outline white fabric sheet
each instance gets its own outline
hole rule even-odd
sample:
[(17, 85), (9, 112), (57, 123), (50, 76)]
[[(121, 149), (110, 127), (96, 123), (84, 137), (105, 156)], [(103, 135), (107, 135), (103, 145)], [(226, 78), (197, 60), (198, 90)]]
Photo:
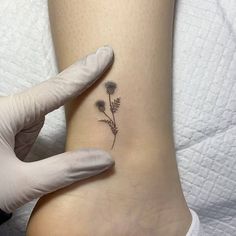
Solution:
[[(220, 236), (236, 236), (236, 105), (236, 0), (178, 0), (176, 7), (176, 17), (175, 26), (174, 49), (173, 96), (175, 138), (178, 164), (185, 196), (190, 207), (198, 213), (203, 227), (207, 235)], [(0, 7), (0, 95), (12, 93), (34, 85), (56, 74), (57, 70), (52, 41), (50, 32), (46, 0), (0, 0)], [(61, 108), (47, 116), (45, 125), (34, 147), (29, 156), (31, 160), (41, 159), (63, 151), (65, 138), (65, 122), (63, 109)], [(12, 219), (0, 227), (0, 235), (21, 236), (25, 235), (25, 229), (29, 215), (36, 201), (32, 201), (16, 211)]]

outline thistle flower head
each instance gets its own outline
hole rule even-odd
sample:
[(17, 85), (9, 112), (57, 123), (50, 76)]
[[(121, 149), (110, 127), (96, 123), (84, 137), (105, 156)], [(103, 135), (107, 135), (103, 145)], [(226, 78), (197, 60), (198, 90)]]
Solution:
[(106, 89), (108, 94), (113, 94), (114, 93), (117, 86), (115, 82), (111, 81), (107, 81), (105, 84)]
[(101, 100), (98, 100), (95, 104), (98, 109), (100, 112), (104, 112), (105, 110), (105, 101)]

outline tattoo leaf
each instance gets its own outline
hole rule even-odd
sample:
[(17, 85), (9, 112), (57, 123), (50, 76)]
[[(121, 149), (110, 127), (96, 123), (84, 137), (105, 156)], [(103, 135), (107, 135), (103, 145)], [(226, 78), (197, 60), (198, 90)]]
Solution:
[(97, 121), (103, 122), (109, 124), (111, 123), (111, 121), (107, 119), (102, 119)]
[(111, 102), (111, 112), (115, 113), (116, 112), (117, 112), (120, 105), (120, 97), (115, 99), (113, 100), (115, 101)]
[(113, 134), (116, 135), (118, 131), (118, 129), (113, 121), (106, 119), (102, 119), (98, 121), (102, 122), (107, 123), (110, 127)]

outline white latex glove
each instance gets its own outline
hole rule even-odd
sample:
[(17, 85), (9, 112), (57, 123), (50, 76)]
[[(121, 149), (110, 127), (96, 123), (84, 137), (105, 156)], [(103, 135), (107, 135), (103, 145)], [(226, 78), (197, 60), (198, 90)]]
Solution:
[(39, 132), (43, 125), (46, 114), (58, 108), (70, 99), (79, 95), (101, 76), (112, 63), (114, 57), (112, 48), (108, 46), (100, 47), (97, 51), (79, 60), (56, 76), (34, 87), (20, 93), (0, 98), (0, 200), (0, 208), (8, 214), (25, 203), (53, 191), (71, 184), (76, 181), (96, 175), (113, 166), (114, 162), (107, 152), (94, 148), (77, 150), (56, 155), (36, 162), (25, 162), (23, 161), (31, 148), (37, 137)]

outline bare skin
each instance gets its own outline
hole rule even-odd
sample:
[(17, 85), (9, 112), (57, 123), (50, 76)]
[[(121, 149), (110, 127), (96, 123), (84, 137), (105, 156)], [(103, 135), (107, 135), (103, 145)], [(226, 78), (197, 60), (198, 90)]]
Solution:
[[(115, 54), (114, 64), (104, 77), (97, 82), (87, 91), (83, 95), (83, 99), (79, 101), (75, 99), (66, 106), (67, 124), (67, 135), (66, 150), (71, 150), (83, 147), (98, 147), (110, 152), (116, 162), (115, 168), (98, 176), (82, 181), (43, 197), (38, 202), (29, 222), (27, 232), (27, 236), (49, 235), (96, 236), (130, 236), (134, 235), (147, 236), (185, 236), (191, 224), (191, 215), (187, 206), (181, 187), (176, 161), (172, 124), (171, 68), (172, 50), (172, 35), (174, 4), (174, 0), (152, 0), (148, 1), (138, 0), (123, 1), (95, 0), (84, 1), (80, 0), (49, 0), (49, 12), (59, 69), (62, 70), (71, 64), (80, 57), (94, 50), (101, 45), (108, 44), (113, 47)], [(119, 109), (115, 114), (115, 119), (119, 130), (112, 150), (114, 135), (108, 125), (97, 120), (105, 119), (105, 115), (95, 106), (95, 102), (101, 99), (106, 102), (106, 111), (112, 117), (109, 107), (109, 100), (104, 83), (108, 81), (114, 81), (117, 87), (111, 99), (121, 97)]]

